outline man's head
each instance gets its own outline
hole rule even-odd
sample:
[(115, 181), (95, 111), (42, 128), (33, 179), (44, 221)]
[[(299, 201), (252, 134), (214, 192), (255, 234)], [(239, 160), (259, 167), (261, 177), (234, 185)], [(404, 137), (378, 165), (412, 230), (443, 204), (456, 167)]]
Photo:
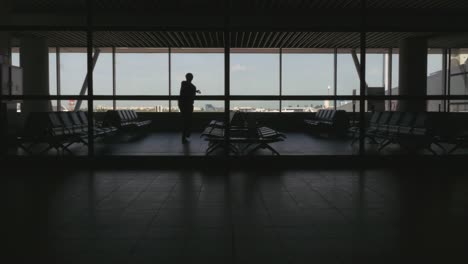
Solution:
[(193, 74), (191, 73), (187, 73), (185, 76), (187, 81), (190, 82), (193, 80)]

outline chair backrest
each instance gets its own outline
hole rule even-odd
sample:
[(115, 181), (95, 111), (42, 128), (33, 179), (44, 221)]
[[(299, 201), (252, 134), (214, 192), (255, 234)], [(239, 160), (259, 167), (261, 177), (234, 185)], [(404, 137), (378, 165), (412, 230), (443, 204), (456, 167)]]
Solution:
[(230, 113), (233, 115), (229, 117), (231, 117), (230, 121), (230, 125), (233, 126), (238, 126), (242, 127), (245, 126), (246, 122), (247, 122), (246, 118), (246, 114), (240, 111), (234, 111)]
[(369, 121), (370, 124), (377, 124), (382, 113), (383, 112), (373, 112)]
[(329, 112), (328, 110), (322, 110), (322, 113), (319, 119), (322, 120), (326, 120), (328, 118)]
[(121, 122), (127, 121), (127, 119), (126, 115), (125, 115), (123, 110), (117, 110), (116, 112), (120, 120), (118, 121)]
[(82, 111), (79, 111), (77, 112), (82, 124), (85, 125), (89, 124), (88, 123), (88, 119), (86, 113)]
[(392, 116), (391, 117), (388, 122), (388, 126), (389, 125), (395, 126), (398, 125), (400, 120), (402, 116), (402, 112), (393, 112)]
[(316, 119), (320, 119), (324, 116), (325, 112), (326, 111), (321, 109), (317, 112), (316, 117)]
[(258, 135), (257, 127), (257, 123), (256, 119), (253, 114), (246, 114), (246, 120), (248, 133), (249, 137), (257, 137)]
[(132, 119), (137, 120), (138, 119), (138, 115), (137, 115), (136, 111), (132, 110), (129, 110), (130, 116), (131, 114)]
[(330, 110), (330, 112), (327, 119), (331, 121), (335, 118), (336, 114), (336, 111), (334, 110)]
[(78, 126), (82, 126), (83, 124), (78, 116), (78, 113), (74, 111), (70, 111), (72, 112), (66, 112), (68, 113), (70, 118), (74, 125)]
[(235, 115), (236, 117), (237, 111), (230, 111), (229, 116), (229, 122), (231, 125), (234, 118)]
[(61, 121), (59, 117), (58, 117), (56, 112), (49, 112), (48, 115), (49, 122), (52, 128), (54, 128), (63, 127), (63, 123)]
[(132, 121), (133, 119), (131, 115), (129, 110), (123, 110), (123, 113), (126, 118), (127, 121)]
[(67, 112), (59, 112), (59, 116), (64, 126), (68, 128), (73, 127), (73, 123), (70, 118)]
[(380, 117), (378, 123), (379, 125), (383, 125), (388, 124), (389, 121), (392, 115), (392, 112), (383, 112)]

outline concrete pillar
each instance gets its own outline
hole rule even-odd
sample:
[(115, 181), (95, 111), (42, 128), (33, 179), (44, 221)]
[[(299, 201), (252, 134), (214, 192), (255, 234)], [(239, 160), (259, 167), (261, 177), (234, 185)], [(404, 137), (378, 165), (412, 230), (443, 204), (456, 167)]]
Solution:
[[(408, 38), (400, 42), (399, 53), (399, 95), (424, 96), (427, 94), (427, 39), (421, 38)], [(397, 109), (399, 111), (413, 111), (415, 112), (426, 111), (426, 101), (399, 101)]]
[[(20, 63), (23, 70), (23, 91), (25, 95), (49, 95), (49, 56), (47, 42), (44, 38), (27, 37), (21, 39), (20, 54)], [(46, 111), (51, 111), (50, 102), (45, 100), (35, 101), (25, 100), (23, 104), (23, 111), (27, 113), (31, 112)]]

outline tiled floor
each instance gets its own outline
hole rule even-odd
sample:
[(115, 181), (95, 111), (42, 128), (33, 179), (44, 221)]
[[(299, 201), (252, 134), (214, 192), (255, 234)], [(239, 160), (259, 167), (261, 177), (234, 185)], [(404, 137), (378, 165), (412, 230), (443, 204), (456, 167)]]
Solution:
[(5, 232), (6, 252), (2, 257), (14, 257), (15, 261), (1, 263), (403, 263), (465, 263), (468, 256), (466, 249), (468, 230), (468, 173), (458, 173), (444, 169), (404, 169), (397, 170), (331, 171), (201, 170), (197, 171), (94, 171), (56, 170), (14, 171), (3, 175), (6, 182), (3, 189), (5, 210), (10, 213), (3, 216)]

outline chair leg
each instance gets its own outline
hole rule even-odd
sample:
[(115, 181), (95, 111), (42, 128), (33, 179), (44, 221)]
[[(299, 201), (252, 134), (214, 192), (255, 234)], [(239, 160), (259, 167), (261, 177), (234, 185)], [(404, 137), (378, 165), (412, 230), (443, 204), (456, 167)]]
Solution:
[(433, 144), (440, 148), (441, 150), (442, 148), (442, 150), (445, 155), (447, 152), (447, 150), (438, 142), (433, 142)]
[(38, 153), (38, 155), (41, 155), (46, 153), (53, 148), (55, 148), (57, 151), (57, 147), (53, 146), (55, 145), (49, 144), (50, 145), (43, 150)]
[(257, 150), (262, 149), (268, 149), (272, 151), (274, 155), (275, 154), (279, 156), (281, 156), (279, 155), (281, 154), (268, 144), (264, 143), (260, 143), (247, 153), (247, 155), (250, 155), (257, 151)]
[(432, 149), (430, 145), (425, 148), (430, 151), (433, 155), (438, 156), (437, 152), (436, 152)]
[(218, 149), (221, 145), (220, 143), (212, 143), (212, 145), (208, 147), (205, 154), (208, 155), (214, 151), (214, 150)]
[(247, 153), (247, 155), (251, 155), (252, 154), (261, 148), (262, 148), (261, 144), (260, 144), (256, 146)]
[(458, 143), (451, 149), (447, 152), (447, 154), (451, 154), (457, 150), (457, 149), (461, 147), (463, 143), (461, 142)]
[(384, 142), (383, 143), (378, 149), (378, 153), (379, 152), (382, 150), (387, 146), (393, 142), (391, 140), (387, 140)]
[(274, 154), (278, 156), (280, 156), (280, 153), (274, 149), (274, 148), (267, 144), (266, 143), (264, 148), (266, 148), (272, 151), (273, 153)]

